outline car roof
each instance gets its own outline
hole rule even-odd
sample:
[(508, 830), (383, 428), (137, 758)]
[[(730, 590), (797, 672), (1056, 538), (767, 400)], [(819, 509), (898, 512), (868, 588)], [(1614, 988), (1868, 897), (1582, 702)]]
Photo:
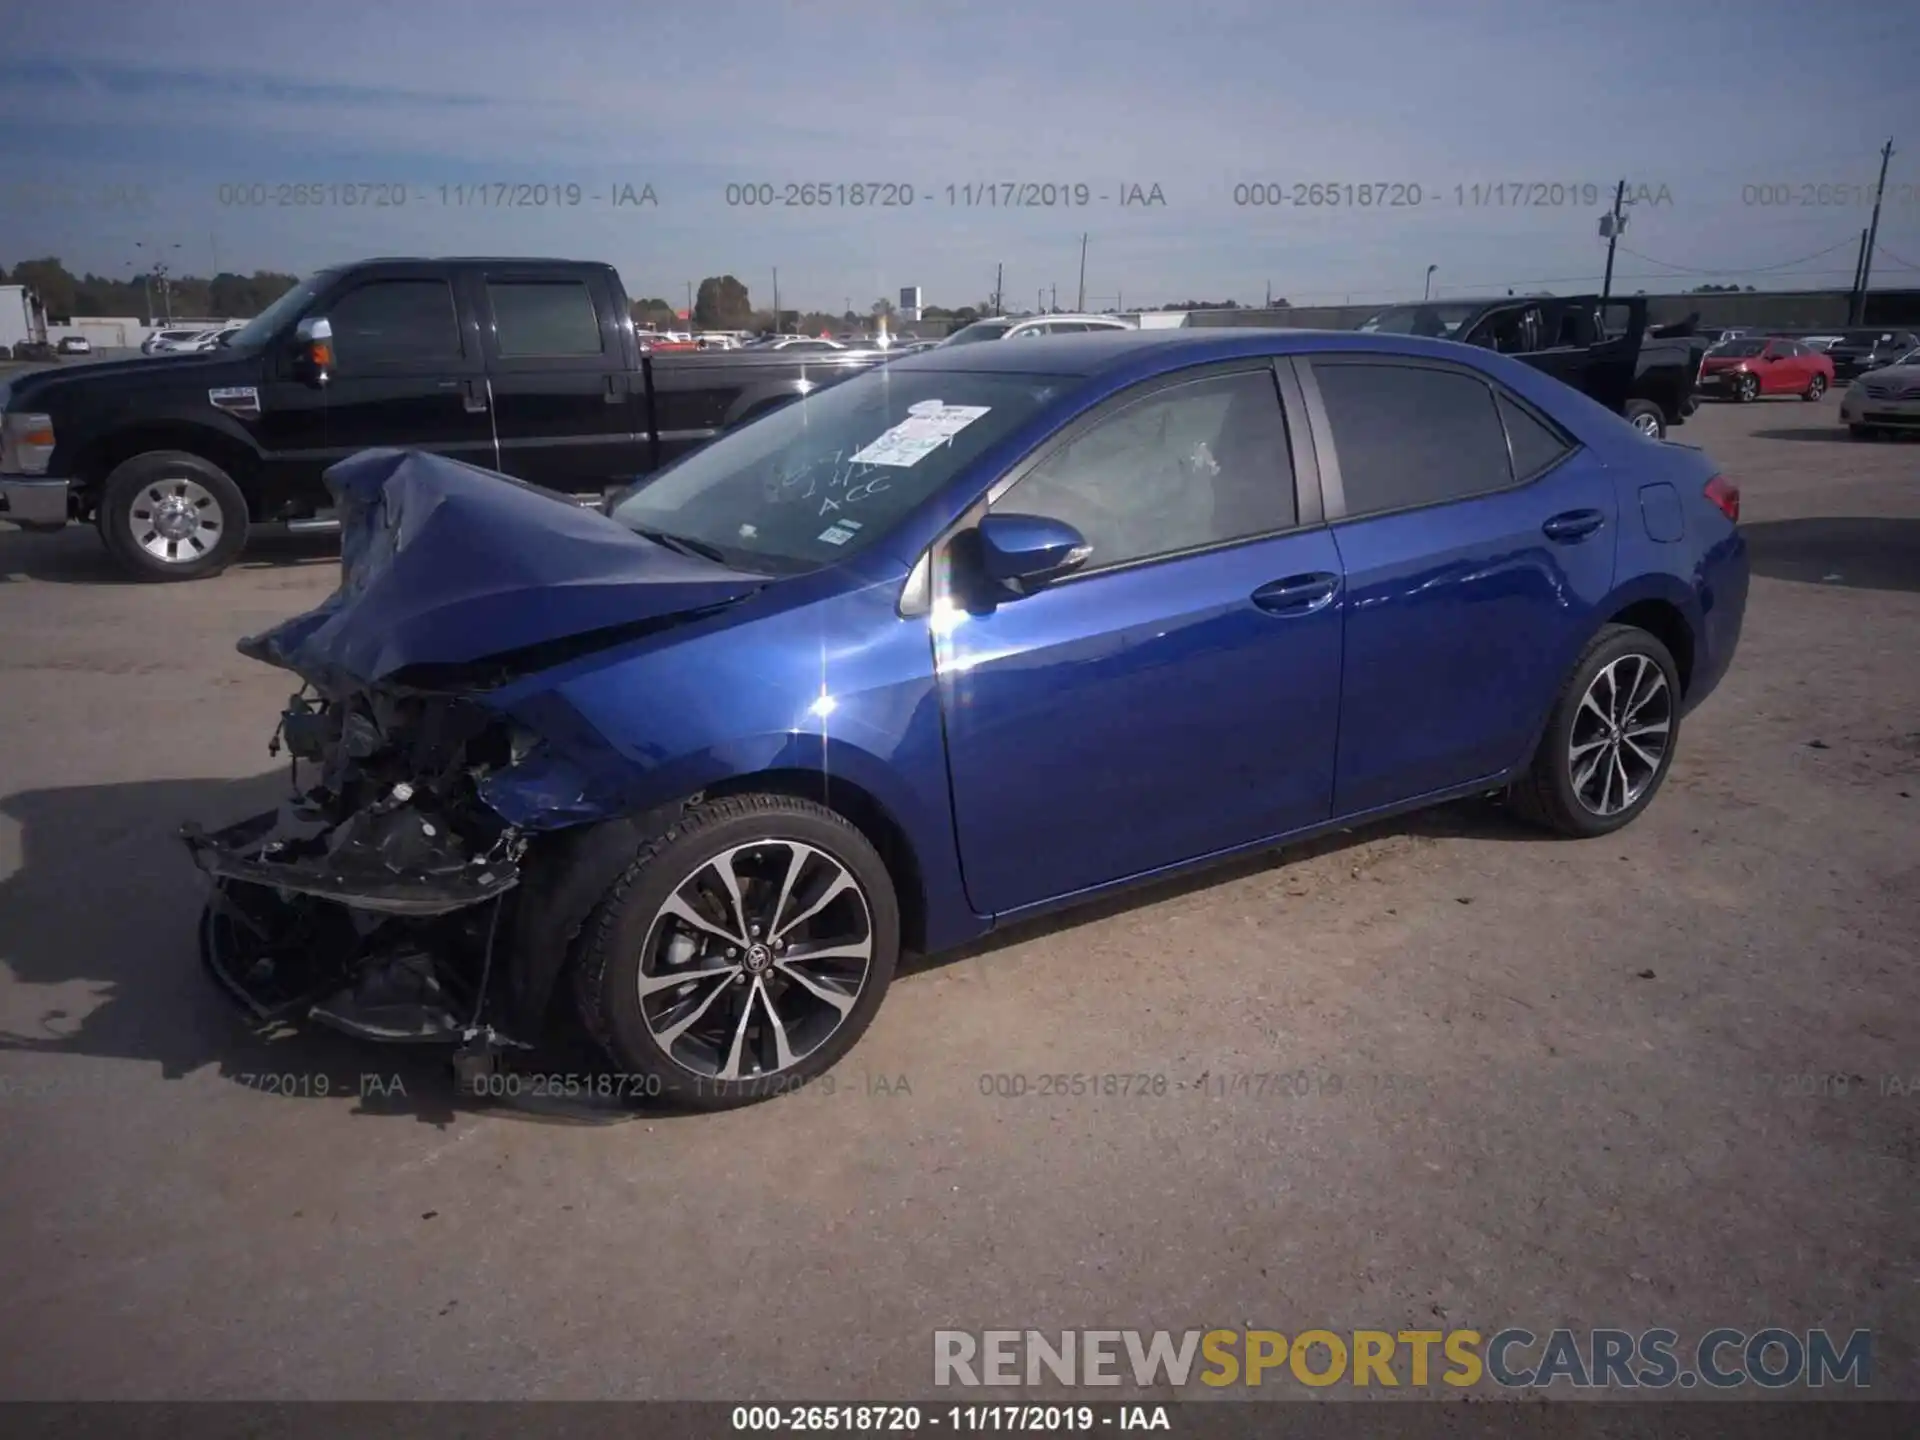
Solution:
[(1130, 328), (1040, 338), (1015, 345), (997, 344), (942, 346), (898, 361), (916, 370), (1094, 377), (1136, 368), (1145, 371), (1257, 356), (1338, 352), (1369, 353), (1457, 360), (1490, 352), (1453, 342), (1398, 335), (1339, 330), (1223, 326), (1179, 329), (1141, 330)]

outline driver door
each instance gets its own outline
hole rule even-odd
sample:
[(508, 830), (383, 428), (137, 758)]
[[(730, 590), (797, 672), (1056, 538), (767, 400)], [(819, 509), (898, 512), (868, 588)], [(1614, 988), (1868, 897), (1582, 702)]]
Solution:
[(1339, 554), (1319, 517), (1318, 480), (1301, 420), (1290, 433), (1273, 366), (1265, 360), (1210, 367), (1127, 391), (1076, 423), (998, 487), (983, 509), (1066, 520), (1094, 547), (1085, 567), (1030, 595), (984, 597), (966, 574), (966, 529), (940, 552), (932, 642), (965, 886), (975, 909), (997, 916), (1322, 821), (1330, 816), (1340, 675), (1342, 606)]

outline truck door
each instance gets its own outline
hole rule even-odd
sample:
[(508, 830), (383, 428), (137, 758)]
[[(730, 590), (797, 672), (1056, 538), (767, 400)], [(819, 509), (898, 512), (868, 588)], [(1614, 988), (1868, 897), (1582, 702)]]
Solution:
[(376, 270), (323, 298), (308, 314), (329, 320), (335, 362), (324, 387), (295, 378), (292, 348), (266, 358), (258, 428), (271, 492), (299, 503), (327, 504), (319, 479), (327, 466), (362, 449), (391, 446), (420, 449), (490, 468), (495, 461), (477, 334), (460, 321), (450, 274), (410, 267), (405, 274), (382, 274)]
[(510, 263), (473, 269), (465, 277), (479, 319), (502, 472), (564, 494), (599, 497), (610, 483), (643, 472), (647, 445), (641, 422), (645, 397), (635, 391), (639, 373), (628, 367), (615, 302), (606, 277), (595, 271), (567, 272), (545, 267), (516, 268)]

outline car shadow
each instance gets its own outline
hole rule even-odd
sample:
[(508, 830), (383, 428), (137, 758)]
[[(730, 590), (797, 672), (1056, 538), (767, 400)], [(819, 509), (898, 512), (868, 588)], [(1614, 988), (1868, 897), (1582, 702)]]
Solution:
[[(52, 533), (26, 532), (0, 525), (0, 584), (24, 579), (45, 583), (84, 585), (137, 585), (147, 583), (125, 572), (111, 558), (91, 525), (72, 525)], [(339, 537), (329, 533), (296, 534), (271, 532), (255, 535), (231, 570), (274, 569), (338, 564)]]
[(1752, 432), (1752, 438), (1798, 442), (1846, 443), (1850, 438), (1846, 426), (1836, 424), (1827, 426), (1763, 429)]
[[(270, 808), (287, 792), (286, 771), (244, 779), (185, 779), (39, 789), (0, 798), (0, 814), (18, 828), (20, 865), (0, 880), (0, 958), (17, 982), (16, 996), (39, 988), (50, 998), (36, 1020), (0, 1030), (0, 1070), (18, 1090), (43, 1082), (56, 1094), (65, 1082), (37, 1066), (23, 1071), (8, 1064), (17, 1056), (69, 1056), (145, 1063), (175, 1081), (214, 1067), (224, 1079), (294, 1101), (353, 1098), (355, 1115), (401, 1118), (445, 1128), (464, 1115), (506, 1116), (544, 1123), (597, 1124), (669, 1119), (692, 1113), (652, 1101), (580, 1099), (523, 1090), (476, 1098), (457, 1089), (445, 1048), (367, 1044), (317, 1025), (261, 1025), (238, 1006), (205, 970), (198, 949), (198, 923), (208, 888), (176, 834), (187, 819), (213, 827)], [(1320, 855), (1394, 832), (1497, 840), (1538, 839), (1491, 803), (1454, 804), (1207, 868), (1018, 925), (961, 950), (902, 963), (901, 978)], [(587, 1092), (608, 1067), (573, 1018), (563, 992), (539, 1051), (515, 1059), (511, 1074), (579, 1077)]]
[(1542, 843), (1542, 831), (1522, 822), (1491, 797), (1474, 797), (1334, 832), (1310, 840), (1204, 866), (1158, 881), (1141, 883), (1108, 897), (1028, 920), (1014, 922), (966, 946), (934, 956), (915, 956), (899, 970), (903, 977), (986, 955), (1007, 947), (1067, 932), (1085, 925), (1346, 850), (1392, 835), (1504, 842)]
[[(222, 989), (200, 962), (198, 925), (208, 886), (176, 837), (181, 822), (194, 819), (212, 827), (273, 807), (287, 791), (285, 770), (244, 780), (188, 779), (32, 790), (0, 798), (0, 814), (19, 828), (20, 865), (0, 881), (0, 961), (13, 973), (17, 996), (44, 987), (50, 1002), (34, 1021), (0, 1029), (0, 1069), (20, 1094), (42, 1083), (50, 1095), (76, 1084), (38, 1066), (23, 1070), (8, 1064), (18, 1056), (78, 1056), (153, 1064), (163, 1079), (178, 1080), (212, 1067), (226, 1080), (294, 1101), (355, 1099), (355, 1115), (398, 1117), (445, 1128), (463, 1114), (506, 1114), (538, 1121), (592, 1123), (658, 1117), (662, 1111), (544, 1103), (543, 1097), (474, 1098), (457, 1090), (445, 1047), (372, 1044), (314, 1025), (261, 1025)], [(585, 1073), (585, 1038), (561, 1024), (538, 1057), (542, 1072)]]
[(1920, 591), (1920, 518), (1819, 517), (1743, 524), (1752, 573), (1775, 579), (1866, 589)]

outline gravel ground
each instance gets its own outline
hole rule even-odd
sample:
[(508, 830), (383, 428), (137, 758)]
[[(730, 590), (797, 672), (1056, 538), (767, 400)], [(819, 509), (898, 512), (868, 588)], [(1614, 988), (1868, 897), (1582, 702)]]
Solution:
[[(1542, 840), (1483, 804), (1464, 805), (1218, 871), (1023, 931), (904, 975), (830, 1094), (814, 1092), (715, 1118), (644, 1114), (600, 1124), (458, 1101), (434, 1062), (322, 1035), (256, 1040), (198, 968), (193, 929), (203, 893), (172, 829), (270, 804), (279, 779), (263, 748), (288, 683), (232, 651), (234, 637), (320, 599), (335, 573), (325, 544), (280, 542), (213, 583), (153, 588), (115, 581), (91, 533), (0, 535), (0, 1286), (0, 1395), (39, 1398), (894, 1398), (931, 1395), (935, 1328), (1477, 1328), (1873, 1328), (1875, 1393), (1919, 1397), (1920, 1288), (1913, 1195), (1920, 1156), (1920, 977), (1920, 444), (1849, 444), (1832, 401), (1707, 407), (1679, 435), (1710, 450), (1742, 486), (1757, 575), (1735, 670), (1687, 726), (1667, 790), (1630, 830), (1583, 845)], [(991, 1078), (1067, 1072), (1161, 1076), (1144, 1095), (996, 1098)]]

